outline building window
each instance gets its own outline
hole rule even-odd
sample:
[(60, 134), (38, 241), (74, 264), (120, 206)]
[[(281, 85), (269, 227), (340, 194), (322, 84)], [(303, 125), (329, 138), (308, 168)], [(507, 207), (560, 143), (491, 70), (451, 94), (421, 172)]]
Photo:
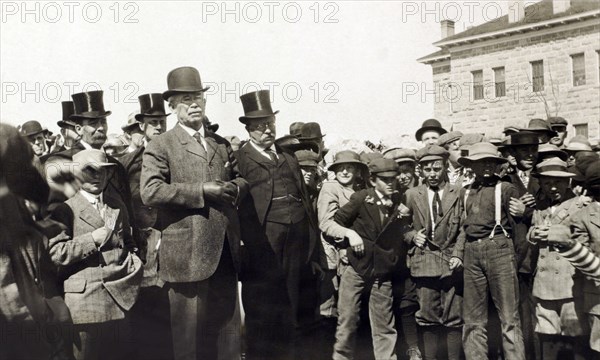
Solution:
[(477, 71), (473, 71), (472, 73), (473, 81), (473, 96), (474, 100), (484, 99), (483, 98), (483, 73), (482, 69)]
[(585, 60), (584, 55), (582, 52), (581, 54), (571, 55), (572, 61), (572, 68), (573, 86), (585, 85), (586, 81), (585, 70)]
[(505, 68), (503, 67), (493, 68), (494, 72), (495, 90), (495, 96), (498, 97), (503, 97), (506, 95), (505, 80)]
[(588, 138), (588, 125), (587, 123), (585, 124), (575, 124), (574, 127), (575, 131), (575, 135), (582, 135)]
[(530, 63), (531, 65), (532, 74), (533, 90), (535, 92), (543, 91), (544, 89), (544, 75), (543, 62), (544, 61), (540, 60), (538, 61), (534, 61)]

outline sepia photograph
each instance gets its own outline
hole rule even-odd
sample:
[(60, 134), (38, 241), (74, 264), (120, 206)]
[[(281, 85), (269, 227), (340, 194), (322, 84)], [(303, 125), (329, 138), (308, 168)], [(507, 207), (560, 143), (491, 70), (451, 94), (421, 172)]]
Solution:
[(600, 2), (596, 0), (427, 0), (167, 1), (0, 1), (0, 360), (579, 360), (600, 359)]

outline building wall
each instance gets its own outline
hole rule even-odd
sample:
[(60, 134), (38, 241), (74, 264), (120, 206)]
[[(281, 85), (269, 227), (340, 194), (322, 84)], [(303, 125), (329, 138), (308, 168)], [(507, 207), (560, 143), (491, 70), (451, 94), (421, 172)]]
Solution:
[[(450, 49), (451, 55), (450, 69), (442, 62), (432, 64), (434, 83), (436, 87), (435, 117), (443, 123), (444, 127), (465, 132), (480, 132), (489, 135), (501, 133), (505, 125), (527, 126), (528, 119), (559, 115), (570, 121), (569, 134), (575, 135), (573, 125), (587, 123), (589, 138), (600, 139), (600, 60), (598, 52), (600, 48), (600, 20), (594, 20), (536, 31), (524, 34), (492, 40)], [(571, 54), (585, 53), (586, 85), (573, 87)], [(544, 91), (537, 93), (532, 91), (531, 61), (544, 60)], [(506, 96), (495, 98), (493, 68), (503, 66), (505, 70)], [(472, 71), (483, 70), (484, 88), (484, 99), (473, 100), (472, 81)], [(542, 97), (546, 98), (549, 108), (547, 113)]]

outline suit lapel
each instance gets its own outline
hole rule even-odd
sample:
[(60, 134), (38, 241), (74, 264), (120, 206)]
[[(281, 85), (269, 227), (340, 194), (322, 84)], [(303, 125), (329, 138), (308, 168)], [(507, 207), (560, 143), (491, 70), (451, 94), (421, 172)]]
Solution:
[(373, 198), (373, 202), (365, 202), (365, 205), (367, 212), (372, 219), (374, 224), (376, 225), (376, 231), (378, 235), (381, 232), (382, 226), (381, 216), (378, 204), (376, 203), (380, 201), (379, 197), (373, 189), (370, 189), (368, 195)]
[(76, 202), (79, 209), (79, 218), (83, 221), (88, 224), (95, 229), (99, 228), (104, 226), (104, 222), (98, 211), (92, 205), (92, 204), (79, 193), (74, 196), (73, 201)]
[(206, 136), (205, 138), (207, 146), (207, 150), (208, 162), (211, 163), (218, 150), (218, 145), (215, 140), (215, 139), (210, 136)]
[(259, 153), (250, 143), (247, 143), (240, 149), (246, 153), (248, 158), (264, 167), (267, 167), (270, 161), (269, 159)]
[(591, 223), (600, 228), (600, 205), (596, 202), (593, 203), (589, 205), (591, 208), (589, 214), (589, 218)]
[(443, 197), (442, 200), (442, 204), (443, 218), (450, 214), (450, 211), (452, 207), (456, 201), (458, 197), (458, 192), (452, 187), (448, 185), (446, 185), (444, 189)]
[(200, 157), (207, 160), (207, 155), (206, 151), (203, 146), (199, 143), (191, 136), (178, 124), (174, 127), (174, 132), (177, 137), (182, 145), (187, 151)]
[(423, 226), (428, 227), (430, 215), (429, 212), (428, 198), (427, 185), (419, 185), (418, 190), (418, 195), (415, 200), (416, 207), (418, 212), (420, 213), (423, 220)]

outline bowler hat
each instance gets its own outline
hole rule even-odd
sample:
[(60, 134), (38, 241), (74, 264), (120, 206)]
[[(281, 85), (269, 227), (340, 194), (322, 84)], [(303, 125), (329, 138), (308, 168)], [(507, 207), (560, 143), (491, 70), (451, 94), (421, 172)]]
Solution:
[(39, 122), (35, 120), (31, 120), (26, 122), (21, 126), (20, 131), (21, 136), (25, 137), (35, 135), (40, 133), (47, 132), (47, 129), (43, 128)]
[(242, 103), (245, 115), (239, 118), (240, 122), (247, 124), (248, 120), (268, 117), (276, 115), (279, 111), (273, 112), (271, 105), (269, 90), (261, 90), (259, 91), (247, 93), (240, 96)]
[(74, 114), (75, 113), (75, 109), (74, 104), (72, 101), (63, 101), (62, 103), (61, 101), (62, 109), (62, 120), (57, 121), (57, 125), (62, 128), (68, 125), (73, 126), (77, 124), (71, 120), (70, 121), (70, 116)]
[(527, 128), (521, 129), (525, 131), (529, 131), (539, 133), (544, 133), (548, 134), (549, 137), (556, 137), (558, 134), (551, 128), (550, 123), (545, 120), (537, 118), (535, 118), (530, 120)]
[(383, 152), (383, 157), (386, 158), (392, 159), (399, 164), (408, 162), (414, 164), (416, 161), (416, 155), (414, 149), (406, 149), (395, 147), (387, 149)]
[(295, 136), (291, 135), (286, 135), (282, 137), (275, 140), (275, 144), (279, 146), (292, 151), (305, 150), (309, 150), (313, 152), (318, 154), (319, 150), (319, 146), (317, 143), (309, 141), (304, 142), (300, 142)]
[(567, 171), (567, 163), (564, 161), (556, 157), (555, 157), (544, 160), (540, 163), (536, 165), (536, 171), (531, 174), (537, 177), (541, 176), (552, 177), (567, 177), (569, 178), (577, 176), (574, 174)]
[(399, 165), (395, 161), (391, 159), (378, 158), (371, 161), (368, 166), (370, 173), (378, 176), (387, 177), (396, 176), (399, 171)]
[(581, 135), (576, 135), (575, 137), (571, 138), (565, 149), (565, 150), (570, 151), (592, 151), (592, 149), (591, 145), (589, 141), (585, 136)]
[(526, 145), (539, 145), (539, 140), (538, 136), (535, 132), (525, 131), (520, 131), (510, 135), (510, 143), (504, 145), (507, 147), (510, 147)]
[(162, 98), (166, 101), (173, 95), (180, 93), (184, 93), (203, 92), (207, 91), (210, 87), (203, 87), (200, 75), (197, 69), (193, 67), (186, 66), (177, 68), (169, 72), (167, 76), (167, 80), (168, 90), (162, 94)]
[(439, 146), (443, 146), (450, 143), (460, 139), (463, 135), (463, 133), (459, 131), (451, 131), (441, 135), (438, 140), (438, 144)]
[(561, 150), (555, 145), (547, 143), (548, 144), (540, 144), (538, 148), (538, 153), (540, 158), (557, 157), (563, 161), (567, 161), (568, 157), (569, 157), (567, 153)]
[(132, 131), (135, 127), (139, 127), (140, 123), (141, 122), (137, 120), (137, 116), (140, 115), (136, 112), (133, 112), (128, 115), (128, 119), (126, 124), (121, 126), (121, 128), (124, 132), (128, 132)]
[(139, 96), (138, 100), (140, 104), (140, 113), (135, 115), (135, 120), (142, 121), (143, 117), (161, 117), (171, 115), (165, 112), (164, 101), (161, 93), (151, 93), (149, 94), (144, 94)]
[(423, 122), (421, 127), (417, 130), (415, 135), (417, 140), (421, 141), (423, 133), (427, 131), (435, 130), (435, 131), (439, 132), (440, 135), (447, 133), (447, 130), (444, 129), (439, 121), (435, 119), (428, 119)]
[(302, 140), (316, 140), (320, 139), (326, 135), (322, 134), (320, 126), (317, 122), (309, 122), (302, 125), (300, 132), (299, 139)]
[(469, 149), (469, 155), (458, 159), (459, 164), (464, 166), (469, 167), (470, 163), (474, 161), (485, 160), (492, 160), (498, 163), (502, 163), (507, 162), (507, 159), (498, 156), (498, 148), (492, 144), (488, 142), (482, 142), (471, 145)]
[(329, 165), (328, 170), (333, 172), (337, 166), (341, 164), (355, 164), (364, 168), (367, 169), (367, 165), (361, 160), (359, 155), (355, 152), (350, 150), (342, 150), (335, 154), (333, 159), (333, 163)]
[(103, 100), (103, 90), (97, 90), (93, 91), (72, 94), (73, 104), (74, 102), (75, 113), (69, 117), (72, 120), (92, 119), (109, 116), (111, 111), (105, 111)]
[(301, 136), (301, 132), (302, 126), (306, 123), (302, 122), (294, 122), (290, 125), (289, 130), (290, 135), (294, 136), (299, 137)]
[(308, 166), (317, 167), (318, 165), (319, 158), (318, 154), (312, 151), (308, 150), (296, 150), (295, 154), (298, 160), (298, 162), (300, 166)]
[(448, 151), (444, 148), (440, 146), (436, 145), (430, 145), (418, 150), (416, 154), (416, 157), (419, 163), (427, 162), (428, 161), (443, 160), (447, 159), (449, 155)]

